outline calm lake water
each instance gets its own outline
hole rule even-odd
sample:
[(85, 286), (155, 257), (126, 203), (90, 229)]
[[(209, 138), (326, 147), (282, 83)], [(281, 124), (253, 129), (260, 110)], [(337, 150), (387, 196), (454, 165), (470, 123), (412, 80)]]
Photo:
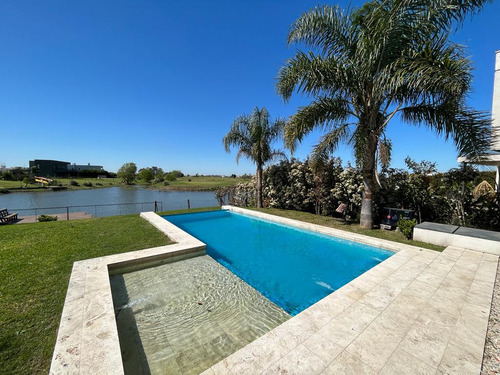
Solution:
[[(97, 217), (118, 215), (146, 211), (151, 211), (155, 208), (153, 203), (143, 203), (157, 201), (159, 210), (185, 209), (189, 198), (191, 208), (214, 206), (218, 205), (213, 192), (173, 191), (160, 191), (142, 188), (126, 187), (113, 187), (99, 189), (67, 191), (56, 191), (22, 192), (6, 194), (0, 194), (0, 208), (6, 208), (11, 212), (18, 212), (20, 216), (62, 213), (66, 213), (66, 207), (70, 206), (70, 212), (85, 212)], [(52, 209), (47, 209), (51, 207), (59, 207)]]

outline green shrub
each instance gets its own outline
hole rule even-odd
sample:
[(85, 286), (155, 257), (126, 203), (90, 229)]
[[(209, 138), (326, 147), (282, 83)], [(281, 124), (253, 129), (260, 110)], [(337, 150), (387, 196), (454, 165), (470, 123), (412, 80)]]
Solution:
[(87, 187), (92, 187), (93, 186), (92, 182), (88, 181), (90, 182), (86, 182), (82, 184)]
[(58, 217), (56, 216), (45, 215), (41, 215), (38, 219), (39, 222), (43, 222), (56, 221), (58, 220)]
[(412, 239), (413, 233), (413, 229), (417, 223), (415, 218), (411, 220), (405, 219), (399, 219), (397, 225), (398, 227), (403, 234), (407, 239)]
[(167, 181), (164, 181), (163, 184), (165, 186), (167, 186), (171, 184)]
[(71, 186), (79, 186), (79, 183), (77, 181), (73, 180), (71, 180), (70, 183)]
[(176, 175), (172, 173), (170, 173), (165, 176), (165, 180), (170, 181), (176, 181), (177, 179)]
[(14, 178), (13, 174), (9, 171), (4, 171), (2, 174), (2, 176), (3, 180), (10, 181), (14, 180)]

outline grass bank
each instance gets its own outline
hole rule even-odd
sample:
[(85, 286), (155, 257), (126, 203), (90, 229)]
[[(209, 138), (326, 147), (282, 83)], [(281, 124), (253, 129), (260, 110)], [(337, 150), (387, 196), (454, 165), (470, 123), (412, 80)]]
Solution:
[(40, 223), (18, 225), (0, 226), (0, 374), (21, 374), (48, 373), (50, 363), (73, 262), (80, 260), (169, 244), (170, 242), (163, 234), (137, 215), (130, 215), (82, 220)]
[(341, 219), (313, 214), (304, 212), (289, 210), (285, 210), (270, 208), (259, 209), (255, 208), (249, 208), (254, 210), (279, 216), (311, 223), (346, 231), (366, 235), (372, 237), (388, 240), (396, 242), (420, 247), (438, 251), (442, 251), (446, 247), (424, 243), (424, 242), (408, 240), (404, 237), (402, 233), (397, 231), (390, 231), (382, 229), (364, 229), (359, 226), (359, 223), (344, 223)]
[[(52, 187), (59, 187), (59, 185), (68, 190), (84, 190), (100, 188), (104, 188), (123, 185), (120, 178), (108, 178), (104, 179), (90, 178), (54, 178), (51, 186), (47, 187), (43, 187), (38, 184), (29, 184), (25, 185), (20, 181), (12, 181), (0, 180), (0, 189), (5, 189), (12, 192), (35, 191), (43, 191), (48, 190)], [(78, 185), (71, 184), (71, 181), (75, 181)]]
[(226, 187), (233, 186), (239, 183), (245, 183), (251, 181), (251, 179), (238, 177), (234, 178), (230, 177), (210, 176), (191, 176), (185, 177), (178, 178), (174, 181), (168, 181), (169, 185), (165, 186), (161, 183), (148, 185), (153, 188), (163, 190), (175, 190), (198, 191), (208, 191), (217, 189), (219, 187)]
[[(163, 183), (150, 184), (139, 181), (135, 182), (136, 186), (140, 186), (158, 190), (195, 191), (211, 191), (221, 187), (226, 187), (233, 186), (239, 183), (245, 183), (251, 181), (251, 179), (238, 177), (234, 178), (230, 177), (212, 176), (191, 176), (178, 178), (174, 181), (168, 181), (168, 186)], [(65, 190), (84, 190), (117, 186), (127, 186), (118, 178), (108, 178), (104, 179), (90, 178), (74, 178), (70, 179), (64, 178), (57, 178), (52, 185), (47, 188), (42, 187), (38, 184), (29, 184), (26, 186), (20, 181), (10, 181), (0, 180), (0, 193), (4, 190), (12, 192), (37, 191), (47, 191), (53, 186), (57, 186), (61, 185)], [(75, 181), (78, 185), (72, 184), (71, 181)]]

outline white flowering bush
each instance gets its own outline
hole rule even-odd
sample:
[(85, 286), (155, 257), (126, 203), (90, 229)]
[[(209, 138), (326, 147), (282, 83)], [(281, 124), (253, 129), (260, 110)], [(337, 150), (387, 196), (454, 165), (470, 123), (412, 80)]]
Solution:
[(251, 182), (244, 183), (240, 183), (234, 186), (227, 188), (227, 200), (230, 205), (247, 207), (248, 206), (255, 206), (257, 201), (256, 184), (254, 177)]
[(333, 196), (346, 205), (346, 209), (344, 212), (344, 218), (347, 220), (356, 220), (359, 215), (361, 207), (363, 188), (363, 179), (360, 171), (351, 167), (348, 167), (339, 174), (339, 180), (331, 191)]
[(297, 159), (293, 159), (289, 161), (282, 161), (281, 163), (268, 167), (264, 172), (264, 200), (270, 207), (286, 209), (291, 209), (315, 213), (325, 215), (333, 215), (338, 205), (338, 199), (331, 194), (331, 190), (334, 186), (339, 174), (343, 171), (340, 158), (333, 158), (325, 161), (319, 165), (314, 165), (309, 159), (303, 162)]

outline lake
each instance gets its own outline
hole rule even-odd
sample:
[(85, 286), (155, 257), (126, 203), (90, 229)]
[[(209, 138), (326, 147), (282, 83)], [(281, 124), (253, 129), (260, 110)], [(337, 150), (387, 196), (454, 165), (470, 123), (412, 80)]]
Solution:
[[(214, 196), (214, 192), (208, 191), (161, 191), (143, 188), (129, 187), (112, 187), (99, 189), (66, 191), (51, 191), (21, 192), (5, 194), (0, 194), (0, 208), (6, 208), (11, 212), (18, 212), (19, 216), (64, 213), (70, 205), (69, 212), (85, 212), (96, 217), (120, 215), (154, 210), (154, 201), (158, 201), (158, 209), (162, 211), (188, 208), (188, 199), (192, 208), (215, 206), (219, 205)], [(57, 207), (52, 209), (49, 207)]]

